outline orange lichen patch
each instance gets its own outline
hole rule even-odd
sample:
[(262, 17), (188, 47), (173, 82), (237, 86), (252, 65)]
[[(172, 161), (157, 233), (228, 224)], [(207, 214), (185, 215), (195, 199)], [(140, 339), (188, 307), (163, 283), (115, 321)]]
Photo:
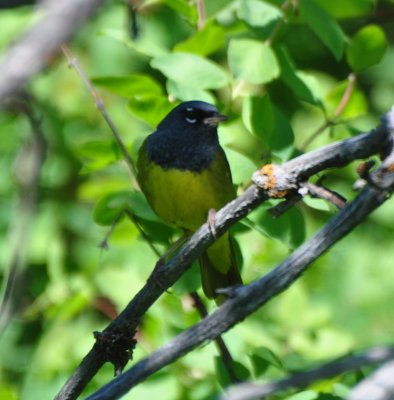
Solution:
[(276, 184), (276, 179), (274, 173), (274, 166), (271, 164), (265, 164), (260, 170), (262, 174), (266, 175), (267, 178), (264, 189), (268, 190), (273, 189), (275, 188)]
[(282, 190), (277, 189), (278, 184), (276, 174), (275, 176), (276, 170), (276, 166), (272, 164), (266, 164), (254, 175), (253, 179), (255, 184), (263, 189), (267, 192), (270, 197), (275, 198), (283, 198), (288, 194), (288, 190)]

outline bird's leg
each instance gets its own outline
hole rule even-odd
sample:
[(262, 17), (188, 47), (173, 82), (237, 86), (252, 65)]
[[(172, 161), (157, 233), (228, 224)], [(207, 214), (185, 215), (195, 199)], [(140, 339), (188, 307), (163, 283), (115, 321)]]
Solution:
[(211, 233), (214, 238), (217, 239), (216, 222), (216, 210), (214, 209), (210, 209), (208, 212), (208, 217), (207, 222)]

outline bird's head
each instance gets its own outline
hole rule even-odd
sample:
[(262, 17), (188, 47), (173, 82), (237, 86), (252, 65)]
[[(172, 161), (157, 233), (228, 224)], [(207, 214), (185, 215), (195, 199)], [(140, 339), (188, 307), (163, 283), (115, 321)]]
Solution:
[(176, 107), (162, 120), (157, 129), (164, 129), (179, 130), (184, 132), (193, 131), (199, 131), (216, 132), (216, 128), (220, 122), (227, 120), (226, 116), (219, 113), (215, 106), (205, 102), (199, 101), (189, 101), (180, 104)]

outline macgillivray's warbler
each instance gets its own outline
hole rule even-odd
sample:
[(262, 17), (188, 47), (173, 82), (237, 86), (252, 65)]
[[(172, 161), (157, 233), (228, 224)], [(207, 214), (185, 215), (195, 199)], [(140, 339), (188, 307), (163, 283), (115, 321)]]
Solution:
[[(188, 101), (177, 106), (159, 123), (157, 130), (146, 138), (139, 152), (138, 159), (138, 181), (142, 190), (155, 213), (167, 223), (181, 228), (189, 235), (206, 222), (211, 209), (218, 210), (235, 197), (235, 191), (227, 158), (219, 143), (217, 131), (218, 124), (227, 118), (219, 113), (213, 105), (200, 101)], [(242, 283), (234, 251), (233, 239), (228, 232), (213, 243), (199, 259), (203, 290), (208, 298), (214, 298), (219, 304), (224, 298), (217, 295), (216, 290)]]

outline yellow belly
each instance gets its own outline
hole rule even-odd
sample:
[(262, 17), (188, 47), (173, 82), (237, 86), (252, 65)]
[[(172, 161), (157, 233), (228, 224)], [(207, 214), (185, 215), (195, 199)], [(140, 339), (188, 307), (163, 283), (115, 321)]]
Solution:
[(139, 176), (139, 181), (142, 189), (156, 214), (166, 222), (188, 230), (194, 231), (207, 220), (208, 212), (211, 209), (219, 209), (232, 199), (234, 198), (235, 194), (227, 164), (219, 157), (209, 168), (199, 173), (188, 171), (182, 171), (175, 169), (170, 169), (164, 170), (156, 164), (150, 162), (140, 167)]

